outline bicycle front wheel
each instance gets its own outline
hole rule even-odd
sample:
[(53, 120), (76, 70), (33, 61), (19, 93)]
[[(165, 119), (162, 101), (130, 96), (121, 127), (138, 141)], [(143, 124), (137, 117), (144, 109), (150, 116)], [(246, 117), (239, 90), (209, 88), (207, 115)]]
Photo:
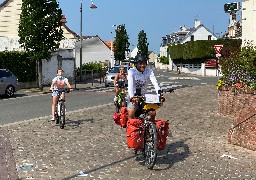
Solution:
[(154, 166), (156, 161), (157, 155), (157, 140), (158, 142), (157, 135), (157, 130), (156, 125), (152, 122), (148, 121), (146, 125), (145, 124), (144, 137), (144, 147), (143, 152), (145, 159), (145, 166), (149, 169), (153, 169)]
[(59, 105), (60, 107), (59, 111), (60, 109), (59, 124), (61, 129), (63, 129), (65, 124), (65, 105), (63, 101), (61, 101)]

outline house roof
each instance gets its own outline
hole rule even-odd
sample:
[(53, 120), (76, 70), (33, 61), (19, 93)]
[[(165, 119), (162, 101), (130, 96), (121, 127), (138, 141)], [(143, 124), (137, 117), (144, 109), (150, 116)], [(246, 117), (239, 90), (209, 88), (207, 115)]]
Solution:
[(62, 15), (62, 20), (61, 18), (62, 25), (65, 29), (75, 37), (79, 37), (76, 33), (69, 28), (66, 24), (67, 21), (65, 15)]
[(200, 24), (200, 25), (195, 28), (196, 27), (191, 28), (191, 31), (188, 33), (186, 35), (181, 41), (181, 43), (189, 37), (200, 28), (203, 27), (204, 28), (210, 33), (214, 36), (214, 34), (207, 28), (202, 24)]
[[(94, 38), (98, 38), (105, 46), (111, 50), (111, 41), (104, 41), (97, 35), (93, 36), (82, 36), (83, 41), (84, 40)], [(114, 51), (114, 47), (112, 47), (113, 52)]]
[(103, 41), (108, 48), (111, 49), (111, 46), (112, 42), (110, 41)]
[(0, 9), (2, 7), (10, 1), (11, 0), (6, 0), (1, 3), (0, 4)]

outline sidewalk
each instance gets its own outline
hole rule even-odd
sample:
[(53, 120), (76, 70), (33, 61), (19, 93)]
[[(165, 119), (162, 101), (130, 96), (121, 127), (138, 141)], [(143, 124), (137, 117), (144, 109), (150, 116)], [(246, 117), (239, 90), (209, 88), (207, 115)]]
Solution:
[[(105, 83), (103, 82), (100, 83), (99, 79), (96, 79), (92, 82), (88, 80), (87, 82), (81, 83), (79, 82), (75, 84), (71, 84), (71, 85), (74, 89), (75, 90), (82, 90), (90, 88), (101, 87), (105, 86)], [(44, 86), (42, 91), (38, 88), (21, 89), (20, 88), (19, 92), (32, 93), (43, 93), (41, 94), (51, 93), (50, 88), (50, 86)]]
[[(159, 152), (154, 170), (147, 170), (143, 165), (142, 159), (139, 154), (136, 158), (126, 144), (125, 130), (116, 125), (111, 119), (114, 111), (114, 106), (108, 104), (100, 106), (88, 108), (78, 111), (68, 112), (66, 127), (61, 129), (46, 118), (12, 124), (7, 125), (0, 127), (0, 132), (6, 137), (8, 136), (11, 144), (19, 178), (23, 180), (28, 179), (44, 180), (53, 179), (61, 180), (82, 179), (153, 179), (210, 179), (255, 179), (256, 169), (256, 152), (252, 151), (228, 144), (227, 139), (228, 129), (231, 125), (232, 119), (218, 115), (218, 111), (217, 92), (214, 86), (202, 86), (179, 89), (170, 94), (165, 94), (166, 102), (157, 112), (157, 119), (169, 119), (172, 136), (168, 138), (167, 146), (164, 151)], [(0, 180), (11, 179), (11, 180), (16, 178), (5, 178), (0, 176)], [(0, 151), (2, 154), (3, 150), (1, 147)], [(1, 170), (6, 171), (2, 166)], [(11, 172), (16, 172), (13, 168)], [(9, 164), (14, 161), (8, 161)]]

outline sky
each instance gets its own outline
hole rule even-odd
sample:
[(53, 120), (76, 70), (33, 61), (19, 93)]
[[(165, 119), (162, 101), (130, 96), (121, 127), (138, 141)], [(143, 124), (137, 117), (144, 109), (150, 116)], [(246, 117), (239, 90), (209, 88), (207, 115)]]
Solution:
[[(188, 28), (194, 27), (194, 20), (196, 19), (200, 20), (202, 24), (212, 32), (216, 33), (217, 37), (227, 32), (230, 15), (224, 12), (224, 4), (232, 2), (240, 2), (243, 0), (160, 0), (93, 0), (94, 5), (96, 5), (98, 9), (90, 9), (91, 4), (91, 0), (83, 0), (82, 3), (83, 10), (82, 17), (82, 36), (93, 36), (97, 35), (104, 41), (112, 41), (115, 36), (115, 25), (124, 24), (129, 37), (130, 47), (131, 51), (137, 46), (138, 40), (138, 34), (143, 29), (147, 36), (147, 40), (149, 44), (149, 50), (153, 51), (157, 54), (159, 54), (162, 38), (179, 30), (180, 26), (184, 25)], [(80, 30), (81, 14), (80, 12), (81, 0), (57, 0), (61, 9), (67, 20), (67, 26), (73, 31), (80, 35)], [(238, 12), (237, 19), (241, 18), (241, 12)]]

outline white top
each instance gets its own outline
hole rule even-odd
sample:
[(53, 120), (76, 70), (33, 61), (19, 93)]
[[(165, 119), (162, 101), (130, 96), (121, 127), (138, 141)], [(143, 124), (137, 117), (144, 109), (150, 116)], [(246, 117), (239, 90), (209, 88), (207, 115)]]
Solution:
[(153, 70), (148, 67), (147, 66), (145, 70), (143, 73), (139, 71), (138, 71), (136, 67), (132, 68), (131, 67), (128, 71), (128, 79), (127, 77), (128, 83), (128, 94), (130, 98), (133, 97), (136, 92), (137, 87), (138, 88), (141, 88), (141, 94), (143, 95), (146, 93), (148, 84), (148, 80), (149, 78), (154, 87), (156, 91), (157, 94), (159, 89), (160, 91), (160, 88), (158, 84), (155, 76), (153, 72)]
[(68, 81), (68, 79), (62, 76), (58, 76), (56, 77), (52, 80), (54, 84), (54, 90), (56, 90), (64, 88)]

